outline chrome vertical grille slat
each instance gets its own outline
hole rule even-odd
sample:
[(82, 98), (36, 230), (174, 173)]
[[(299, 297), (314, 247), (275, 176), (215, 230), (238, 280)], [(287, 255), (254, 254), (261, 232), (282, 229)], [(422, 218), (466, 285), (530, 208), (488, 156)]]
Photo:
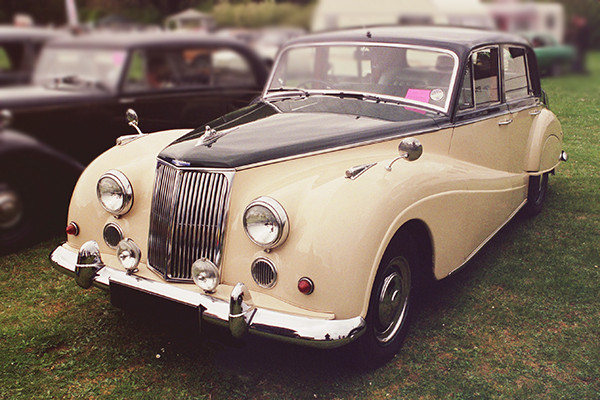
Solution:
[(211, 171), (196, 169), (180, 169), (159, 160), (156, 171), (150, 225), (148, 259), (149, 266), (162, 275), (166, 280), (187, 281), (191, 280), (191, 266), (194, 261), (203, 257), (220, 266), (222, 247), (233, 171)]

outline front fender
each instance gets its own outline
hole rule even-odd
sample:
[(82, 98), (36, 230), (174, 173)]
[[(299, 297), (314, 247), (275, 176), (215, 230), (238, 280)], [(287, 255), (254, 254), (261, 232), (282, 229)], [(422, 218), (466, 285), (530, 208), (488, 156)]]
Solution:
[[(279, 280), (276, 286), (268, 290), (269, 294), (294, 305), (317, 311), (334, 313), (336, 318), (365, 316), (372, 283), (382, 256), (395, 233), (405, 223), (413, 219), (435, 220), (448, 211), (448, 204), (458, 203), (448, 197), (464, 196), (466, 169), (455, 166), (453, 160), (425, 144), (425, 153), (418, 161), (397, 161), (389, 173), (385, 168), (397, 152), (397, 141), (392, 141), (365, 149), (346, 150), (341, 153), (310, 157), (241, 172), (235, 178), (223, 261), (225, 282), (231, 284), (237, 281), (244, 281), (251, 290), (264, 291), (254, 283), (250, 273), (250, 266), (253, 260), (260, 257), (269, 258), (277, 267)], [(285, 244), (269, 253), (263, 251), (246, 237), (242, 227), (243, 211), (250, 201), (265, 194), (279, 201), (287, 211), (290, 221), (290, 234)], [(358, 164), (376, 162), (378, 163), (355, 180), (345, 178), (345, 169)], [(315, 284), (315, 291), (309, 296), (301, 294), (296, 288), (298, 279), (309, 276)], [(454, 221), (444, 220), (448, 228)]]

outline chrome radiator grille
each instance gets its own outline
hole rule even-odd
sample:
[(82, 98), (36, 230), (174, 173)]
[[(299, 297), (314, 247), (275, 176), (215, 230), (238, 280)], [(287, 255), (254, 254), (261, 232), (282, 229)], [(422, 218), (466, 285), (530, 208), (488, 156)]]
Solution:
[(159, 161), (156, 169), (150, 223), (148, 260), (150, 267), (169, 280), (184, 281), (191, 280), (191, 264), (199, 258), (207, 258), (219, 266), (221, 256), (231, 183), (233, 172), (218, 172), (190, 169), (179, 169), (163, 162)]

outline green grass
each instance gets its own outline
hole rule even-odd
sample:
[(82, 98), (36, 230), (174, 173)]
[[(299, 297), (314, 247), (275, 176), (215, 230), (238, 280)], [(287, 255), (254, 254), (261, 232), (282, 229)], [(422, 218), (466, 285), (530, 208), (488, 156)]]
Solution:
[(571, 157), (552, 178), (546, 208), (534, 219), (515, 218), (458, 274), (435, 285), (425, 298), (403, 348), (396, 358), (378, 370), (363, 373), (351, 367), (353, 359), (341, 351), (321, 351), (254, 339), (242, 347), (234, 347), (142, 320), (134, 320), (111, 306), (106, 294), (98, 290), (83, 290), (48, 265), (47, 256), (59, 238), (23, 252), (0, 259), (0, 398), (13, 399), (83, 398), (256, 399), (296, 398), (301, 399), (448, 399), (596, 399), (600, 398), (600, 130), (600, 52), (590, 57), (590, 77), (575, 76), (546, 80), (542, 83), (565, 130), (565, 149)]

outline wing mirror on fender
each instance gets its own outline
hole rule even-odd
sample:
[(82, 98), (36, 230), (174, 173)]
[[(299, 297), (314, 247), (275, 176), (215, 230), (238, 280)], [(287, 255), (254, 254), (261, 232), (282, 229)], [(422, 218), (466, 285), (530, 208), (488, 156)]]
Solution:
[(406, 138), (401, 141), (398, 148), (400, 155), (390, 162), (388, 166), (384, 168), (388, 171), (392, 171), (392, 165), (397, 161), (401, 159), (405, 159), (408, 161), (414, 161), (420, 158), (423, 152), (423, 147), (419, 140), (415, 138)]
[(122, 136), (116, 139), (116, 145), (119, 146), (124, 145), (140, 137), (143, 133), (138, 126), (139, 120), (137, 113), (132, 109), (128, 109), (126, 112), (126, 117), (128, 124), (136, 129), (137, 134), (129, 135)]

